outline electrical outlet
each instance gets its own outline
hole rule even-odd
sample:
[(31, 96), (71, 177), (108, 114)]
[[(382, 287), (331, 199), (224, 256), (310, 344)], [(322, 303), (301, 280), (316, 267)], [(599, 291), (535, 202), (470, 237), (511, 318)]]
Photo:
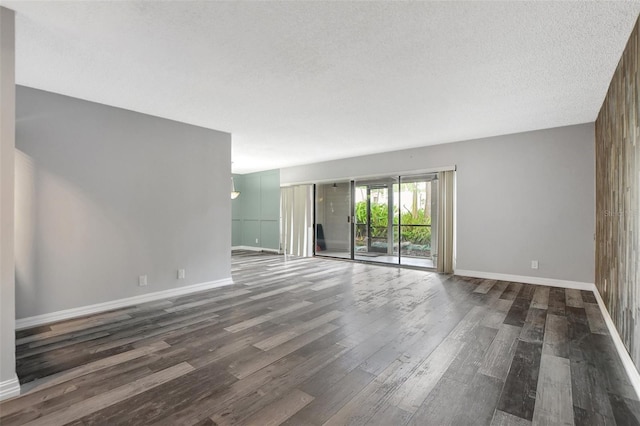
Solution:
[(531, 263), (531, 269), (538, 269), (539, 265), (538, 260), (532, 260)]
[(147, 280), (147, 275), (142, 275), (140, 276), (139, 277), (139, 281), (138, 285), (141, 286), (146, 286), (148, 285)]
[(178, 269), (177, 276), (178, 279), (184, 279), (186, 275), (186, 273), (185, 269)]
[(257, 244), (259, 243), (259, 239), (257, 237), (255, 240), (256, 245)]

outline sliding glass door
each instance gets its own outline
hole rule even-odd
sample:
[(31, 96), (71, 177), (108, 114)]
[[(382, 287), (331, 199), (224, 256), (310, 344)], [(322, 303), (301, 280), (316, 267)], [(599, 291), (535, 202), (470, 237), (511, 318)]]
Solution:
[(437, 263), (438, 217), (439, 206), (438, 181), (439, 172), (409, 176), (389, 176), (377, 178), (321, 184), (317, 184), (315, 197), (316, 237), (315, 251), (316, 255), (372, 262), (386, 263), (428, 268), (435, 268)]

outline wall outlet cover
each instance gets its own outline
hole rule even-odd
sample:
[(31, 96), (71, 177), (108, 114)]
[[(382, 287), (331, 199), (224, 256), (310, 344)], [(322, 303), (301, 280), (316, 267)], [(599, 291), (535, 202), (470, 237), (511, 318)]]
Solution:
[(147, 275), (141, 275), (140, 277), (139, 275), (139, 280), (138, 285), (141, 286), (147, 286), (148, 284), (147, 279)]

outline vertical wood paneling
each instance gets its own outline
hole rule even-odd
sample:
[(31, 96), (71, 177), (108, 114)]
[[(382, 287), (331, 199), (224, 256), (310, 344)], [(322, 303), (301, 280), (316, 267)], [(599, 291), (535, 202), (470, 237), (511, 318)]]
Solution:
[(637, 367), (640, 368), (640, 303), (639, 274), (640, 256), (638, 252), (640, 237), (640, 145), (640, 82), (638, 73), (640, 60), (638, 23), (637, 22), (614, 75), (596, 123), (596, 284), (621, 337)]

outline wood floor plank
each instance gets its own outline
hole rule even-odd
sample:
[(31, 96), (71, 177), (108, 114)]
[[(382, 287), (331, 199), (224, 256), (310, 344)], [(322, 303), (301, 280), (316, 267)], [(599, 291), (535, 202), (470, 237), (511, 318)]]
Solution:
[(472, 381), (481, 365), (489, 348), (495, 339), (498, 331), (497, 329), (481, 326), (483, 325), (479, 325), (471, 331), (474, 338), (466, 342), (452, 362), (443, 377), (454, 380), (462, 384), (466, 384)]
[(550, 288), (545, 286), (537, 286), (531, 303), (531, 307), (539, 309), (547, 309), (549, 304)]
[(37, 336), (38, 334), (42, 334), (51, 331), (50, 325), (42, 325), (24, 329), (16, 330), (16, 342), (21, 339), (25, 338), (29, 336)]
[(53, 376), (31, 388), (32, 392), (43, 390), (78, 377), (134, 359), (145, 356), (156, 351), (170, 347), (165, 341), (160, 341), (146, 346), (118, 354), (70, 369)]
[(581, 293), (582, 299), (585, 303), (596, 304), (598, 303), (594, 293), (593, 291), (581, 290)]
[(497, 299), (490, 306), (490, 308), (482, 320), (482, 325), (490, 328), (499, 329), (503, 323), (513, 303), (513, 300)]
[(567, 306), (565, 309), (568, 328), (568, 337), (570, 352), (570, 360), (588, 360), (593, 356), (593, 352), (589, 347), (592, 342), (590, 329), (588, 324), (588, 320), (584, 308), (571, 307)]
[(546, 327), (543, 342), (543, 353), (554, 355), (560, 357), (569, 358), (568, 326), (567, 321), (565, 317), (552, 314), (547, 314)]
[(85, 342), (95, 341), (111, 335), (107, 332), (97, 332), (99, 333), (86, 334), (75, 338), (46, 345), (35, 345), (35, 347), (19, 348), (16, 351), (16, 359), (22, 359), (32, 357), (39, 354), (76, 345)]
[(269, 337), (261, 341), (254, 344), (255, 347), (266, 351), (270, 350), (290, 340), (340, 317), (342, 312), (333, 310), (314, 319), (290, 328), (290, 329)]
[(497, 406), (498, 409), (528, 420), (532, 420), (536, 398), (536, 393), (540, 368), (540, 361), (542, 350), (542, 343), (528, 342), (519, 339), (504, 386), (503, 391)]
[(615, 394), (609, 394), (612, 407), (616, 422), (619, 425), (640, 426), (640, 403), (637, 401), (631, 400)]
[(397, 407), (393, 405), (387, 404), (374, 414), (369, 420), (367, 424), (370, 425), (375, 426), (402, 425), (406, 424), (408, 422), (412, 415), (408, 412)]
[(631, 400), (638, 400), (638, 395), (625, 374), (625, 369), (620, 359), (617, 355), (613, 341), (609, 336), (598, 334), (591, 334), (591, 345), (589, 348), (589, 360), (601, 370), (606, 380), (606, 385), (609, 393)]
[(289, 419), (285, 424), (292, 426), (304, 423), (322, 424), (326, 421), (345, 405), (351, 399), (365, 388), (375, 377), (371, 374), (359, 369), (354, 369), (340, 381), (336, 385), (333, 389), (315, 397), (314, 401), (309, 404)]
[(19, 350), (22, 345), (29, 344), (29, 347), (34, 347), (33, 340), (37, 340), (36, 344), (41, 346), (66, 340), (71, 340), (79, 336), (105, 331), (108, 332), (112, 330), (121, 330), (126, 327), (131, 327), (140, 324), (145, 324), (168, 315), (161, 309), (174, 305), (170, 301), (166, 300), (161, 303), (145, 304), (135, 308), (130, 307), (123, 310), (132, 319), (106, 322), (99, 325), (93, 324), (92, 326), (70, 332), (64, 330), (53, 331), (53, 330), (40, 334), (37, 339), (33, 339), (25, 342), (25, 341), (16, 342)]
[(584, 306), (588, 321), (589, 327), (592, 333), (597, 334), (608, 335), (609, 333), (608, 328), (605, 322), (599, 307), (597, 304), (585, 303), (584, 302)]
[[(344, 353), (345, 349), (337, 345), (311, 347), (316, 343), (309, 345), (310, 352), (305, 355), (296, 355), (292, 354), (245, 378), (237, 381), (220, 394), (209, 396), (195, 402), (184, 408), (180, 409), (163, 419), (158, 424), (172, 426), (177, 424), (184, 425), (194, 424), (202, 420), (206, 417), (221, 416), (228, 422), (238, 422), (265, 407), (269, 404), (270, 399), (275, 401), (282, 394), (283, 390), (297, 388), (299, 384), (324, 366)], [(261, 393), (255, 390), (261, 388)]]
[(535, 343), (542, 343), (544, 338), (547, 313), (546, 310), (531, 307), (528, 311), (519, 339), (523, 341)]
[(487, 301), (493, 301), (493, 300), (501, 298), (501, 297), (505, 290), (509, 287), (510, 283), (506, 281), (502, 281), (498, 280), (494, 286), (488, 291), (486, 295), (487, 297)]
[(565, 289), (561, 288), (553, 287), (549, 291), (549, 302), (548, 309), (549, 313), (561, 316), (565, 315), (566, 300)]
[[(348, 338), (341, 340), (340, 344), (351, 349), (340, 358), (308, 380), (301, 389), (310, 394), (315, 395), (320, 394), (333, 386), (338, 381), (352, 370), (362, 364), (397, 337), (397, 328), (409, 324), (412, 329), (415, 325), (415, 321), (422, 315), (422, 307), (418, 306), (409, 313), (394, 321), (384, 317), (379, 317), (377, 321), (371, 322), (367, 321), (362, 323), (362, 326), (368, 325), (364, 330), (360, 329), (358, 323), (349, 322), (350, 329), (354, 331)], [(434, 350), (444, 339), (454, 326), (453, 322), (458, 321), (463, 315), (455, 313), (445, 306), (439, 305), (439, 309), (433, 311), (434, 316), (439, 317), (443, 325), (433, 328), (432, 332), (424, 335), (420, 345), (406, 350), (405, 357), (413, 362), (420, 361)]]
[(55, 389), (49, 389), (45, 392), (41, 391), (39, 392), (29, 391), (28, 395), (22, 394), (20, 398), (11, 399), (3, 404), (1, 414), (4, 420), (3, 424), (11, 423), (11, 417), (15, 418), (14, 414), (24, 410), (34, 410), (37, 405), (56, 399), (62, 395), (74, 392), (78, 390), (77, 385), (68, 384), (65, 386), (56, 386)]
[[(218, 366), (211, 365), (199, 370), (194, 370), (140, 393), (85, 416), (69, 424), (69, 426), (84, 426), (88, 424), (111, 425), (117, 425), (123, 417), (127, 417), (127, 424), (153, 424), (176, 410), (184, 408), (205, 397), (218, 394), (238, 380)], [(194, 381), (199, 383), (198, 387), (193, 386)]]
[(194, 370), (188, 363), (182, 363), (167, 369), (108, 392), (94, 397), (77, 404), (71, 406), (65, 409), (37, 419), (26, 424), (25, 426), (49, 426), (67, 424), (91, 413), (102, 409), (157, 386), (174, 379)]
[(456, 416), (452, 419), (452, 424), (462, 424), (489, 425), (493, 417), (496, 405), (500, 397), (503, 386), (503, 382), (498, 379), (478, 373), (466, 387), (460, 401), (460, 406), (467, 408), (458, 411)]
[(377, 408), (377, 403), (383, 398), (380, 394), (382, 389), (391, 387), (390, 380), (403, 367), (403, 361), (396, 360), (377, 376), (358, 393), (352, 398), (345, 403), (339, 410), (323, 423), (323, 426), (357, 425), (366, 424)]
[(533, 418), (533, 424), (542, 425), (557, 425), (570, 426), (574, 424), (573, 403), (572, 395), (570, 362), (568, 359), (542, 353), (540, 367)]
[(582, 297), (581, 291), (574, 289), (565, 289), (566, 299), (566, 306), (570, 307), (579, 308), (584, 308), (584, 303)]
[(476, 306), (471, 309), (451, 331), (448, 336), (449, 339), (453, 339), (465, 341), (473, 337), (472, 332), (477, 326), (478, 323), (483, 319), (486, 314), (486, 309), (480, 306)]
[(225, 330), (233, 333), (244, 330), (246, 329), (286, 314), (293, 311), (306, 307), (313, 303), (306, 301), (301, 301), (290, 306), (244, 321), (225, 328)]
[(230, 372), (239, 379), (246, 377), (278, 360), (287, 355), (301, 348), (319, 338), (338, 329), (338, 327), (332, 324), (325, 324), (269, 351), (257, 355), (247, 362), (239, 364), (232, 364), (230, 367)]
[(95, 325), (99, 325), (110, 322), (123, 320), (132, 318), (128, 314), (117, 311), (112, 311), (110, 312), (100, 313), (89, 316), (51, 324), (49, 326), (52, 331), (63, 331), (67, 333), (90, 327)]
[(249, 299), (254, 300), (258, 300), (276, 295), (291, 291), (299, 288), (309, 284), (308, 282), (299, 283), (279, 288), (269, 291), (254, 295), (249, 297)]
[(395, 406), (410, 413), (414, 413), (421, 405), (443, 375), (464, 344), (459, 341), (451, 339), (444, 342), (436, 348), (432, 354), (424, 361), (390, 397), (389, 403)]
[(474, 293), (476, 293), (487, 294), (496, 283), (496, 280), (482, 280), (482, 281), (474, 291)]
[(289, 393), (278, 401), (268, 406), (254, 414), (245, 421), (245, 426), (277, 426), (283, 423), (315, 399), (313, 397), (297, 389), (295, 389)]
[(574, 407), (574, 419), (580, 420), (586, 424), (592, 423), (599, 424), (615, 424), (615, 421), (610, 399), (606, 389), (605, 381), (602, 372), (592, 366), (588, 361), (581, 359), (571, 359), (570, 362), (572, 389), (572, 399)]
[(519, 283), (510, 282), (507, 287), (501, 295), (500, 298), (503, 299), (512, 300), (516, 299), (516, 298), (523, 286), (523, 284)]
[(86, 321), (74, 323), (74, 326), (64, 327), (60, 326), (49, 329), (43, 333), (33, 334), (17, 339), (16, 344), (19, 348), (24, 345), (28, 345), (28, 347), (32, 348), (58, 342), (64, 339), (53, 339), (61, 335), (67, 340), (70, 336), (75, 337), (87, 334), (97, 333), (105, 331), (105, 329), (114, 324), (119, 324), (127, 320), (133, 319), (129, 314), (112, 315), (112, 316), (96, 321)]
[[(0, 410), (3, 426), (14, 425), (23, 425), (38, 418), (63, 410), (70, 406), (87, 400), (92, 397), (131, 383), (136, 380), (145, 378), (154, 373), (151, 369), (134, 361), (133, 366), (127, 365), (122, 368), (108, 368), (47, 389), (40, 392), (28, 393), (23, 397), (33, 405), (24, 404), (21, 397), (17, 398), (15, 403), (23, 406), (5, 416), (4, 409)], [(13, 400), (10, 400), (8, 406), (12, 406)]]
[(250, 290), (242, 289), (238, 289), (226, 294), (214, 297), (202, 299), (187, 303), (179, 304), (169, 307), (163, 310), (170, 313), (178, 312), (195, 307), (212, 304), (221, 301), (230, 299), (247, 294), (251, 294)]
[(490, 426), (531, 426), (532, 422), (530, 421), (499, 410), (495, 410), (495, 413)]
[(481, 365), (478, 372), (502, 380), (506, 379), (516, 348), (517, 339), (521, 331), (521, 327), (519, 327), (503, 324), (499, 330), (493, 342), (489, 348)]
[(516, 297), (512, 304), (512, 305), (503, 323), (519, 327), (522, 327), (525, 323), (529, 310), (531, 302), (531, 299), (522, 297)]
[(420, 426), (429, 424), (440, 425), (445, 425), (452, 424), (453, 420), (458, 414), (467, 408), (459, 404), (453, 404), (452, 401), (459, 401), (466, 388), (466, 384), (463, 384), (458, 381), (443, 377), (439, 381), (420, 407), (413, 414), (408, 423), (411, 426)]
[(31, 359), (16, 359), (16, 369), (20, 372), (19, 376), (21, 384), (26, 383), (62, 372), (100, 359), (135, 349), (131, 344), (123, 344), (111, 349), (98, 353), (88, 353), (80, 351), (73, 353), (56, 354), (56, 350), (36, 355)]
[(517, 296), (517, 298), (521, 298), (526, 299), (530, 301), (532, 301), (536, 290), (538, 287), (537, 285), (527, 284), (522, 284), (522, 287), (520, 291)]

